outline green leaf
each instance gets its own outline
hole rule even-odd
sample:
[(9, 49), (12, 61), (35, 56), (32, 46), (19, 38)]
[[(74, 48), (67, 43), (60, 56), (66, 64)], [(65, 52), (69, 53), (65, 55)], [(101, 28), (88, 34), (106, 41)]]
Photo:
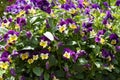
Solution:
[(49, 74), (45, 72), (44, 75), (44, 80), (49, 80)]
[(34, 69), (33, 67), (33, 73), (37, 75), (37, 76), (41, 76), (41, 74), (42, 74), (44, 70), (43, 69), (39, 67), (35, 67)]
[(50, 55), (49, 62), (51, 66), (53, 65), (56, 65), (58, 62), (54, 55), (52, 55), (51, 57)]

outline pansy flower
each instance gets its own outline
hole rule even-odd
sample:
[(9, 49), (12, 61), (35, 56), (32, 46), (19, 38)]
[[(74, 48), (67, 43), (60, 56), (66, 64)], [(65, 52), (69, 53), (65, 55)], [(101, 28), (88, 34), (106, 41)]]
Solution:
[(50, 43), (50, 41), (47, 37), (43, 36), (42, 36), (40, 40), (40, 41), (39, 45), (43, 47), (44, 48), (46, 48)]
[(45, 60), (49, 58), (49, 54), (50, 54), (48, 50), (41, 50), (40, 52), (40, 56), (42, 60)]
[(20, 56), (22, 60), (28, 59), (29, 57), (29, 53), (27, 52), (25, 53), (21, 53)]
[(66, 23), (68, 24), (71, 29), (77, 29), (77, 24), (76, 26), (75, 20), (74, 22), (71, 18), (67, 18), (69, 19), (66, 19)]
[(75, 54), (75, 52), (68, 48), (66, 48), (64, 49), (63, 58), (68, 59), (70, 59), (73, 54)]
[(102, 50), (102, 57), (109, 60), (110, 61), (114, 59), (115, 57), (116, 56), (109, 51), (104, 48)]
[(31, 64), (35, 61), (31, 58), (26, 61), (30, 64)]
[(82, 25), (83, 29), (88, 32), (92, 31), (92, 27), (93, 23), (91, 22), (84, 22)]
[(118, 6), (120, 6), (120, 0), (116, 0), (116, 1), (115, 5)]
[(7, 41), (8, 45), (9, 44), (13, 43), (12, 44), (18, 39), (19, 32), (17, 32), (13, 30), (9, 30), (4, 36), (4, 40)]
[(110, 34), (109, 38), (111, 42), (111, 44), (115, 45), (116, 44), (119, 42), (119, 38), (117, 34), (113, 33), (111, 34)]
[(67, 24), (65, 20), (61, 19), (61, 20), (58, 26), (57, 25), (59, 32), (63, 33), (67, 28)]

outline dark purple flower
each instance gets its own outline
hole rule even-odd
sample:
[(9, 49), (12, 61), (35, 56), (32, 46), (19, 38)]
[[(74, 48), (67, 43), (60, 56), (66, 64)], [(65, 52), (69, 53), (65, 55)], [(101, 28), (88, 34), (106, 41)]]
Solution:
[(46, 28), (50, 28), (50, 25), (47, 19), (46, 21)]
[(108, 11), (110, 10), (106, 11), (106, 16), (105, 17), (106, 19), (110, 19), (113, 20), (113, 16), (112, 16), (110, 11)]
[(86, 52), (85, 50), (81, 50), (77, 52), (78, 57), (80, 57), (88, 54)]
[(1, 55), (1, 59), (3, 57), (8, 58), (8, 57), (10, 53), (8, 51), (4, 51)]
[(83, 8), (85, 6), (83, 4), (84, 0), (78, 0), (78, 6), (79, 8)]
[(108, 23), (107, 18), (105, 18), (102, 20), (102, 24), (106, 25)]
[(90, 8), (85, 8), (85, 14), (89, 14), (90, 12)]
[(119, 52), (120, 52), (120, 46), (115, 46), (116, 51)]
[(116, 6), (120, 6), (120, 0), (117, 0), (115, 4)]
[(111, 41), (113, 39), (118, 39), (119, 38), (117, 34), (113, 33), (112, 34), (111, 33), (109, 37)]
[(32, 33), (29, 31), (27, 31), (26, 34), (27, 38), (31, 39), (30, 38), (32, 37)]
[(95, 42), (100, 42), (100, 38), (99, 37), (95, 37)]
[(92, 8), (95, 8), (96, 9), (101, 7), (97, 4), (92, 4)]
[(109, 2), (103, 2), (103, 5), (107, 8), (109, 8), (110, 7), (108, 3)]
[(18, 23), (20, 27), (22, 27), (26, 25), (27, 24), (26, 19), (22, 17), (23, 18), (17, 18), (17, 25)]
[(100, 30), (99, 30), (97, 34), (98, 37), (105, 34), (106, 30), (104, 29)]
[(110, 52), (105, 49), (102, 49), (102, 57), (104, 58), (108, 58), (110, 54)]
[(49, 62), (46, 62), (46, 69), (49, 70), (50, 66)]
[(21, 75), (20, 80), (26, 80), (24, 76), (22, 76)]
[(35, 6), (46, 12), (50, 14), (51, 12), (51, 8), (50, 3), (46, 0), (31, 0), (34, 4)]
[(16, 76), (16, 74), (15, 69), (11, 68), (10, 71), (10, 72), (12, 76)]
[(11, 22), (12, 22), (12, 18), (9, 18), (8, 21)]
[(85, 22), (87, 23), (83, 23), (82, 26), (84, 30), (88, 32), (92, 31), (92, 24), (94, 23), (90, 22)]
[(64, 21), (66, 21), (66, 24), (72, 24), (76, 22), (74, 21), (70, 18), (68, 18)]

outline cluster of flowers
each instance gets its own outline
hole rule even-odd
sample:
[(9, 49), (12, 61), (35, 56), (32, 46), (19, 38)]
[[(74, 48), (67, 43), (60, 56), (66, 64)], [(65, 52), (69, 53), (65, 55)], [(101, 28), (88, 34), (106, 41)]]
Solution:
[[(1, 79), (7, 79), (32, 80), (67, 80), (65, 79), (72, 80), (77, 80), (84, 79), (88, 80), (93, 79), (98, 79), (98, 77), (102, 80), (107, 79), (111, 79), (111, 76), (103, 77), (111, 72), (113, 74), (118, 74), (120, 70), (119, 65), (120, 61), (119, 57), (120, 49), (120, 31), (119, 26), (116, 25), (119, 23), (119, 14), (116, 14), (120, 12), (119, 8), (120, 4), (120, 0), (115, 1), (114, 7), (110, 6), (107, 2), (102, 3), (103, 9), (99, 4), (95, 3), (95, 4), (88, 0), (29, 0), (16, 0), (16, 2), (10, 6), (7, 6), (6, 11), (6, 16), (4, 16), (0, 23), (0, 50), (1, 54), (0, 59), (0, 67), (2, 72)], [(114, 80), (117, 80), (120, 76), (116, 75)], [(112, 10), (116, 10), (115, 14)], [(13, 0), (8, 0), (11, 1)]]

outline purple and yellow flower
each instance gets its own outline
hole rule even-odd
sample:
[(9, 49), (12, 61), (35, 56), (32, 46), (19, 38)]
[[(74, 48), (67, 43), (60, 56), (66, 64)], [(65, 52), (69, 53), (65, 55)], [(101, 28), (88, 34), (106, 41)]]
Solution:
[(75, 54), (75, 52), (68, 48), (65, 48), (64, 50), (63, 57), (66, 59), (70, 59), (73, 54)]
[(102, 57), (109, 60), (110, 61), (114, 59), (115, 57), (116, 56), (109, 51), (103, 48), (102, 51)]
[(50, 54), (48, 50), (41, 50), (40, 52), (40, 56), (42, 60), (45, 60), (49, 58), (49, 54)]
[(92, 31), (92, 27), (93, 23), (91, 22), (85, 22), (87, 23), (83, 23), (82, 26), (84, 30), (88, 32)]
[(119, 38), (117, 34), (113, 33), (111, 34), (110, 34), (109, 38), (111, 42), (112, 45), (114, 45), (118, 43), (119, 42)]
[(42, 35), (40, 43), (38, 44), (44, 48), (46, 48), (50, 43), (50, 41), (47, 37), (43, 36)]

